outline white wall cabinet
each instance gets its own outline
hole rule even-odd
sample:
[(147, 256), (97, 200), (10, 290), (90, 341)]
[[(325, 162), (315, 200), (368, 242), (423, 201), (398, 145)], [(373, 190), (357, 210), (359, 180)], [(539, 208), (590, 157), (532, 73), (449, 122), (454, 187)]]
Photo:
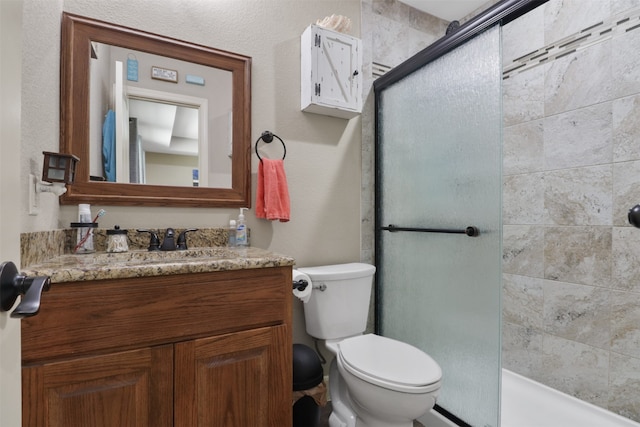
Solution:
[(302, 111), (349, 119), (361, 113), (362, 109), (362, 53), (361, 40), (351, 36), (323, 28), (316, 25), (310, 25), (301, 36), (301, 107)]

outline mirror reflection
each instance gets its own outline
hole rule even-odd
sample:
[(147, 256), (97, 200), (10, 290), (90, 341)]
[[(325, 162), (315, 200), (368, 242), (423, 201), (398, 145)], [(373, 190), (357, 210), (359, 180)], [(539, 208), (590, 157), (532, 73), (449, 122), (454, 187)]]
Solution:
[(120, 182), (141, 183), (146, 183), (158, 185), (199, 185), (199, 173), (201, 169), (198, 164), (198, 108), (158, 102), (152, 100), (129, 98), (129, 128), (128, 132), (129, 154), (129, 168), (122, 168), (129, 172), (129, 177), (122, 177)]
[(90, 178), (95, 181), (157, 185), (231, 188), (232, 152), (232, 73), (228, 71), (92, 41), (90, 63), (91, 109)]

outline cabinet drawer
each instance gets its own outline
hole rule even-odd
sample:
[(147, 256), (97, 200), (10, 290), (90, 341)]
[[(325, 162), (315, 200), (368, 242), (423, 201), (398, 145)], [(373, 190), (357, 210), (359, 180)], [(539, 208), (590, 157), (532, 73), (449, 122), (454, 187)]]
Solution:
[(23, 364), (35, 363), (44, 360), (170, 343), (235, 331), (290, 322), (291, 304), (291, 267), (265, 268), (155, 277), (55, 284), (42, 297), (41, 309), (39, 315), (22, 320), (22, 354)]

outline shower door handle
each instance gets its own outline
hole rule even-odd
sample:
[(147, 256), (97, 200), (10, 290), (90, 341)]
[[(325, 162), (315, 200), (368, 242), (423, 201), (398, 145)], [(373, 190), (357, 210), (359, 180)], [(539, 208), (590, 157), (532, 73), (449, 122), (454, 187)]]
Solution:
[(456, 229), (440, 229), (430, 228), (408, 227), (400, 227), (390, 224), (386, 227), (382, 227), (379, 229), (392, 232), (404, 231), (411, 232), (445, 233), (448, 234), (464, 234), (470, 237), (475, 237), (480, 234), (478, 228), (474, 226), (467, 226), (464, 230)]

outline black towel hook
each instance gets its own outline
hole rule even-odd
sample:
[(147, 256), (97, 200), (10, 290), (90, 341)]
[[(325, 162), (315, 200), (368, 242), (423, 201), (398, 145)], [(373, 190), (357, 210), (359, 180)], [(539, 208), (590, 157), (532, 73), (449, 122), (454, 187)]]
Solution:
[(270, 143), (272, 142), (274, 137), (278, 139), (282, 143), (284, 151), (282, 159), (284, 160), (286, 156), (286, 146), (282, 139), (270, 131), (264, 131), (261, 135), (256, 141), (255, 146), (255, 151), (256, 155), (261, 162), (262, 160), (258, 152), (258, 144), (261, 140), (265, 142), (266, 143)]

